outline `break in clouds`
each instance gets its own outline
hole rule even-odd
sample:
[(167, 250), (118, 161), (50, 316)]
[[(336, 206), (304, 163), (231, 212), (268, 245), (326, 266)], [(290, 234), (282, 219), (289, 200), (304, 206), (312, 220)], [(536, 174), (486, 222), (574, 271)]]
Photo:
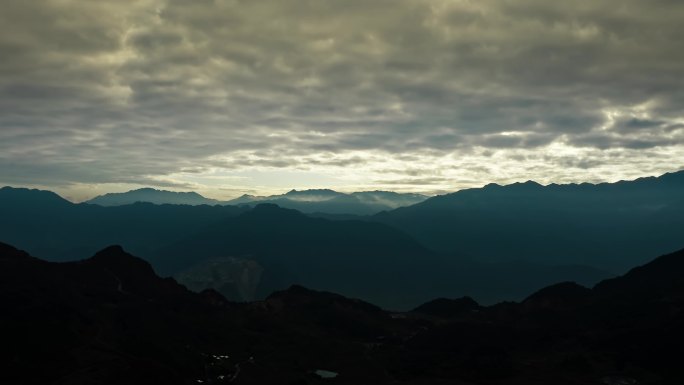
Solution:
[(684, 165), (684, 2), (676, 0), (632, 0), (553, 2), (545, 0), (491, 1), (402, 0), (221, 0), (169, 1), (2, 0), (0, 14), (0, 184), (47, 186), (83, 198), (99, 186), (146, 185), (213, 192), (215, 196), (310, 186), (433, 192), (498, 182), (533, 179), (543, 182), (618, 180), (676, 170)]

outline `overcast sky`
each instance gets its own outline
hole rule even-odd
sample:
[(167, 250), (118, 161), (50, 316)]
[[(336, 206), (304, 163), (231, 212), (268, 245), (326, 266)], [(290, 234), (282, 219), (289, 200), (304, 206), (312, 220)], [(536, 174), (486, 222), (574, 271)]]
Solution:
[(198, 191), (213, 198), (227, 198), (246, 193), (273, 193), (294, 188), (330, 187), (341, 191), (379, 189), (436, 193), (495, 182), (504, 183), (531, 179), (546, 183), (614, 181), (684, 169), (684, 0), (584, 0), (568, 1), (530, 0), (97, 0), (1, 0), (0, 5), (0, 185), (47, 187), (75, 200), (141, 186)]

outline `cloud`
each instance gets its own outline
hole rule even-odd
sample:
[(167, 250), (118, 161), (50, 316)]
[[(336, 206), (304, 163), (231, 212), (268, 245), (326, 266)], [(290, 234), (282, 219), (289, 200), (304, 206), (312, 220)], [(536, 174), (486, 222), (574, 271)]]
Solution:
[[(684, 154), (684, 56), (680, 36), (684, 3), (666, 0), (579, 1), (563, 3), (534, 0), (477, 2), (462, 0), (384, 0), (372, 1), (239, 0), (41, 1), (5, 0), (0, 17), (0, 183), (19, 183), (169, 183), (188, 187), (189, 174), (297, 169), (337, 176), (356, 187), (383, 181), (412, 179), (416, 189), (461, 188), (460, 180), (483, 184), (505, 175), (528, 179), (567, 180), (568, 175), (591, 177), (587, 170), (603, 171), (605, 179), (634, 168), (641, 173), (669, 171)], [(412, 168), (403, 158), (410, 157), (418, 168), (440, 167), (445, 179), (399, 172), (387, 180), (378, 169)], [(488, 151), (513, 163), (483, 174)], [(650, 166), (644, 160), (647, 152), (675, 157)], [(574, 163), (553, 152), (558, 147), (583, 156)], [(604, 157), (608, 150), (630, 155), (617, 164)], [(551, 157), (552, 168), (539, 169), (535, 159)]]

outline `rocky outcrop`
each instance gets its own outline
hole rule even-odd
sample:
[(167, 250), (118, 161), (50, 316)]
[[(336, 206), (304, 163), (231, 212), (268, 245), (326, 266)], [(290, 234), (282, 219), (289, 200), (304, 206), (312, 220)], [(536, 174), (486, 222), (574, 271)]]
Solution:
[(220, 293), (228, 299), (235, 301), (252, 301), (256, 299), (256, 294), (261, 278), (264, 269), (255, 260), (231, 257), (221, 257), (207, 260), (200, 263), (175, 275), (176, 280), (191, 290), (196, 292), (200, 292), (207, 289), (213, 289)]

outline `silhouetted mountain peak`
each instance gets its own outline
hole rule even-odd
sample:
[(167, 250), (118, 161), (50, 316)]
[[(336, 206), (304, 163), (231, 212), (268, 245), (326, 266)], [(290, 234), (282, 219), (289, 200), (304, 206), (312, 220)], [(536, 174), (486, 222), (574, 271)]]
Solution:
[[(542, 185), (532, 181), (501, 186), (490, 184), (482, 188), (465, 189), (454, 193), (433, 197), (412, 206), (397, 209), (373, 218), (384, 223), (395, 226), (406, 232), (431, 249), (443, 252), (465, 254), (484, 260), (500, 261), (524, 260), (546, 264), (585, 265), (613, 271), (623, 271), (627, 268), (644, 262), (643, 255), (657, 255), (680, 246), (682, 238), (684, 199), (684, 172), (680, 172), (619, 183)], [(578, 280), (571, 276), (562, 280)]]
[(269, 300), (281, 300), (290, 305), (300, 305), (325, 302), (328, 303), (335, 300), (346, 300), (346, 298), (337, 294), (309, 289), (300, 285), (295, 284), (284, 290), (274, 292), (266, 298)]
[(528, 180), (529, 181), (521, 182), (517, 182), (510, 185), (508, 186), (520, 189), (532, 189), (543, 188), (544, 186), (537, 182), (536, 181)]
[(16, 188), (8, 186), (0, 188), (0, 206), (24, 206), (29, 205), (33, 207), (42, 206), (67, 206), (73, 204), (52, 191), (22, 188)]
[(336, 297), (336, 294), (320, 292), (306, 288), (300, 285), (295, 284), (284, 290), (276, 291), (270, 294), (265, 300), (270, 301), (276, 300), (285, 302), (289, 304), (297, 304), (308, 303), (324, 297), (328, 297), (328, 294)]
[(336, 305), (341, 308), (352, 309), (363, 312), (378, 313), (382, 312), (381, 308), (361, 300), (348, 298), (338, 294), (322, 291), (311, 290), (300, 285), (291, 285), (288, 289), (272, 293), (266, 300), (270, 302), (281, 302), (289, 307), (304, 308), (309, 310), (324, 309), (328, 310), (332, 308)]
[(244, 194), (236, 198), (226, 201), (222, 202), (222, 204), (227, 205), (237, 205), (248, 204), (256, 202), (265, 199), (265, 197), (257, 196), (249, 194)]
[(154, 193), (163, 194), (171, 194), (181, 196), (192, 197), (205, 198), (198, 193), (193, 191), (181, 192), (176, 192), (164, 190), (157, 189), (149, 187), (144, 187), (146, 188), (142, 188), (128, 191), (128, 193), (147, 193), (156, 194)]
[(260, 203), (256, 205), (255, 205), (252, 211), (255, 212), (273, 212), (283, 210), (295, 211), (296, 210), (282, 209), (281, 207), (276, 204), (272, 203)]
[(300, 190), (292, 189), (285, 194), (283, 194), (287, 196), (290, 195), (328, 195), (333, 196), (339, 195), (343, 194), (331, 189), (312, 189)]
[(261, 203), (256, 205), (251, 210), (239, 215), (243, 218), (249, 218), (272, 219), (270, 220), (279, 219), (307, 218), (305, 215), (296, 210), (283, 208), (273, 203)]
[(232, 302), (228, 301), (223, 295), (214, 289), (210, 288), (204, 290), (199, 293), (202, 298), (208, 303), (214, 306), (228, 306), (232, 304)]
[(414, 309), (412, 312), (444, 318), (450, 318), (469, 312), (480, 309), (480, 305), (469, 296), (455, 299), (441, 298), (436, 299), (421, 305)]
[(662, 182), (664, 182), (668, 184), (684, 184), (684, 170), (681, 170), (676, 172), (672, 172), (664, 174), (657, 178), (658, 179)]
[(502, 185), (495, 183), (489, 183), (482, 188), (485, 189), (493, 189), (503, 187)]
[(523, 304), (546, 307), (562, 307), (570, 305), (575, 305), (587, 299), (591, 295), (592, 290), (586, 287), (580, 285), (574, 282), (562, 282), (544, 288), (527, 297), (523, 302)]
[(98, 196), (86, 202), (90, 204), (95, 204), (103, 206), (117, 206), (131, 204), (138, 202), (147, 202), (155, 204), (181, 204), (196, 205), (205, 204), (212, 205), (220, 203), (215, 200), (207, 198), (195, 192), (178, 192), (162, 190), (147, 187), (120, 193), (109, 193)]
[(348, 193), (343, 193), (328, 189), (320, 189), (298, 190), (294, 189), (284, 194), (267, 196), (257, 196), (245, 195), (223, 203), (230, 205), (254, 205), (260, 203), (275, 203), (281, 207), (294, 209), (306, 213), (344, 214), (365, 215), (377, 213), (383, 210), (406, 206), (420, 202), (428, 197), (419, 194), (388, 192), (390, 191), (368, 191)]
[(321, 201), (325, 201), (340, 197), (346, 196), (347, 195), (330, 189), (315, 189), (303, 190), (299, 191), (294, 189), (279, 197), (277, 196), (269, 197), (272, 199), (283, 198), (296, 201), (309, 201), (314, 202)]
[(596, 285), (594, 289), (597, 293), (602, 294), (617, 295), (625, 297), (636, 296), (644, 298), (654, 298), (666, 293), (673, 293), (684, 294), (684, 275), (681, 274), (684, 270), (684, 249), (673, 253), (661, 256), (649, 263), (632, 269), (624, 275), (619, 277), (603, 281)]
[(29, 254), (10, 245), (0, 242), (0, 258), (7, 259), (16, 259), (33, 258)]
[(112, 245), (98, 252), (92, 257), (84, 261), (87, 263), (93, 264), (127, 274), (140, 274), (150, 276), (156, 276), (155, 272), (150, 264), (142, 259), (127, 253), (120, 245)]
[(300, 285), (294, 284), (284, 290), (273, 292), (268, 298), (280, 298), (290, 296), (316, 296), (319, 292), (305, 287)]
[(97, 253), (94, 257), (104, 256), (117, 255), (126, 254), (126, 253), (122, 246), (118, 245), (112, 245), (103, 249)]

